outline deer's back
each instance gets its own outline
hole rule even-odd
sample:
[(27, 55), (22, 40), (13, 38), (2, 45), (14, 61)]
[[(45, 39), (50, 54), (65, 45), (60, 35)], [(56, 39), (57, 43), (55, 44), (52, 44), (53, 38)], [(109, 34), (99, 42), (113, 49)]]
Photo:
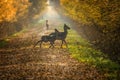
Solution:
[(64, 40), (66, 38), (67, 34), (68, 33), (60, 32), (56, 34), (56, 39), (59, 40)]
[(42, 36), (41, 39), (42, 41), (47, 42), (49, 41), (49, 36)]

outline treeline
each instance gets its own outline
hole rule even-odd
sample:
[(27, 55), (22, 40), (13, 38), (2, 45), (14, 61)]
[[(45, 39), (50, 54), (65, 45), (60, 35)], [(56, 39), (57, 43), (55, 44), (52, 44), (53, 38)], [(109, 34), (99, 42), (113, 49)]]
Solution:
[(100, 48), (104, 49), (102, 50), (108, 53), (118, 61), (120, 61), (120, 57), (119, 59), (120, 53), (119, 55), (120, 49), (120, 19), (120, 0), (60, 0), (61, 2), (61, 4), (66, 11), (69, 16), (78, 22), (84, 25), (90, 26), (91, 27), (95, 26), (98, 30), (101, 34), (102, 32), (102, 37), (95, 43), (98, 44)]
[(5, 37), (21, 30), (25, 27), (27, 27), (30, 21), (31, 22), (34, 18), (34, 16), (39, 14), (44, 7), (45, 5), (46, 0), (0, 0), (0, 38), (4, 38)]

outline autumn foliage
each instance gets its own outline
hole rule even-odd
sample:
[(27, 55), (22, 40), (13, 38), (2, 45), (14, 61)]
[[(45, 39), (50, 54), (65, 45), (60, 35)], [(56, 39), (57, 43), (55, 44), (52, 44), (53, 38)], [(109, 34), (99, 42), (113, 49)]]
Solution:
[[(84, 25), (86, 25), (92, 27), (94, 26), (102, 35), (102, 36), (97, 43), (99, 46), (101, 48), (106, 52), (110, 54), (111, 56), (112, 54), (115, 55), (120, 56), (118, 53), (120, 51), (119, 47), (120, 43), (120, 13), (119, 5), (120, 7), (120, 0), (60, 0), (61, 2), (62, 7), (65, 9), (67, 15), (69, 16), (76, 21)], [(118, 60), (119, 60), (119, 58), (115, 58)]]
[(43, 5), (45, 4), (46, 0), (34, 0), (36, 1), (32, 0), (0, 0), (0, 30), (3, 30), (1, 31), (0, 32), (0, 36), (1, 38), (12, 34), (15, 32), (22, 30), (24, 27), (28, 26), (29, 21), (32, 20), (35, 15), (39, 14), (39, 13), (43, 8), (44, 6)]
[(90, 24), (90, 23), (92, 24), (93, 22), (98, 25), (102, 27), (112, 28), (114, 27), (118, 27), (118, 26), (120, 19), (120, 9), (119, 11), (120, 1), (118, 0), (111, 0), (113, 1), (107, 0), (73, 0), (75, 1), (71, 0), (73, 1), (67, 0), (61, 0), (61, 3), (65, 9), (69, 14), (72, 17), (76, 20), (81, 21), (83, 22), (81, 23), (87, 24), (85, 23)]
[(30, 5), (28, 1), (29, 0), (22, 1), (24, 0), (4, 0), (6, 1), (0, 0), (0, 6), (1, 4), (0, 12), (1, 16), (0, 14), (0, 22), (5, 21), (10, 22), (14, 22), (15, 21), (19, 18), (26, 14), (27, 14), (27, 9)]

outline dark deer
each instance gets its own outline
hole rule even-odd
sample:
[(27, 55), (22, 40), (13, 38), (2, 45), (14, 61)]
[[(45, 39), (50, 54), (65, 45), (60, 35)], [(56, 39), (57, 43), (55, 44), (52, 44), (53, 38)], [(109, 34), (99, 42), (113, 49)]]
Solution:
[(46, 28), (48, 31), (49, 27), (48, 20), (46, 20)]
[(61, 47), (62, 49), (63, 41), (66, 45), (67, 48), (67, 44), (65, 40), (67, 36), (67, 32), (68, 34), (67, 30), (71, 28), (69, 27), (65, 24), (64, 25), (64, 32), (60, 32), (56, 29), (54, 30), (56, 31), (48, 35), (44, 36), (41, 37), (41, 40), (38, 41), (34, 46), (34, 47), (39, 43), (40, 43), (40, 47), (41, 49), (42, 42), (50, 42), (50, 47), (48, 48), (54, 47), (54, 44), (55, 40), (61, 40), (62, 42)]
[(55, 30), (56, 34), (56, 40), (61, 40), (62, 42), (61, 47), (62, 49), (63, 41), (65, 43), (66, 47), (68, 47), (67, 44), (67, 42), (65, 40), (67, 36), (68, 32), (67, 30), (71, 28), (69, 27), (65, 24), (64, 25), (64, 32), (59, 32), (57, 29)]
[(39, 42), (40, 44), (40, 49), (42, 44), (44, 42), (50, 42), (50, 44), (49, 48), (54, 47), (54, 43), (56, 39), (56, 33), (58, 32), (56, 28), (55, 31), (56, 32), (54, 32), (49, 35), (42, 36), (40, 40), (33, 46), (35, 47)]

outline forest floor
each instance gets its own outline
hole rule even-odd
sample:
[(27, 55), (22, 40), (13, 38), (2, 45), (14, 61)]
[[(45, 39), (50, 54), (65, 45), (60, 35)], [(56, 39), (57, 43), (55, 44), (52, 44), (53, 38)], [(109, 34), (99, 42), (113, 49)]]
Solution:
[[(58, 41), (56, 45), (58, 47), (51, 49), (52, 48), (47, 48), (49, 47), (49, 43), (44, 43), (41, 49), (39, 46), (35, 46), (37, 47), (33, 48), (34, 43), (40, 38), (40, 34), (44, 34), (41, 31), (41, 27), (35, 27), (22, 32), (13, 36), (9, 38), (7, 38), (8, 43), (5, 47), (0, 49), (0, 79), (4, 80), (8, 79), (9, 80), (17, 79), (24, 80), (24, 79), (31, 80), (99, 80), (97, 79), (101, 80), (105, 79), (104, 75), (99, 72), (100, 71), (96, 68), (87, 64), (80, 62), (79, 62), (73, 58), (71, 56), (67, 48), (62, 48), (64, 49), (59, 48), (60, 42)], [(45, 34), (47, 34), (52, 31), (50, 30), (46, 30)]]

